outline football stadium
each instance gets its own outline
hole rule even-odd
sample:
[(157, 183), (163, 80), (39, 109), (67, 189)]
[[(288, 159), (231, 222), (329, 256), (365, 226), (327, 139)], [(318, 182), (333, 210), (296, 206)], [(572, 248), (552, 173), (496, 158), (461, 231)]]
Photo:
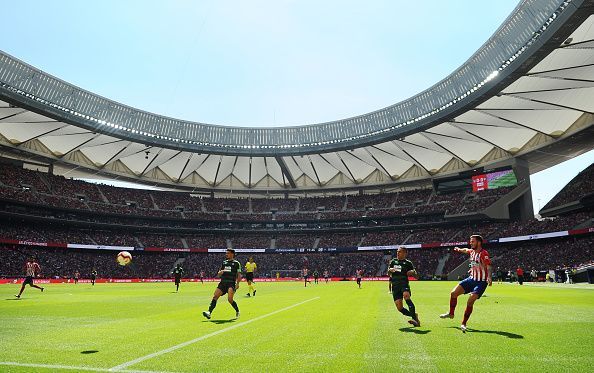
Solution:
[(536, 371), (547, 368), (563, 371), (589, 371), (594, 363), (594, 164), (584, 166), (549, 200), (535, 210), (531, 177), (594, 150), (594, 0), (521, 0), (493, 33), (464, 63), (432, 86), (396, 103), (351, 117), (287, 126), (235, 126), (198, 122), (144, 110), (83, 88), (0, 49), (0, 372), (195, 372), (286, 371), (290, 372), (381, 371)]

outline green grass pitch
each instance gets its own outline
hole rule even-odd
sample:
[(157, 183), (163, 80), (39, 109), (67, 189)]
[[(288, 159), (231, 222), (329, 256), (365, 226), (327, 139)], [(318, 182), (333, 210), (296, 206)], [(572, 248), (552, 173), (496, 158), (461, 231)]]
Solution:
[(241, 310), (241, 318), (233, 321), (234, 311), (225, 300), (220, 300), (209, 322), (200, 313), (207, 308), (217, 283), (183, 283), (179, 293), (174, 293), (174, 284), (79, 284), (47, 285), (45, 293), (28, 287), (20, 300), (14, 299), (18, 285), (0, 285), (0, 372), (107, 371), (115, 366), (122, 371), (209, 372), (295, 372), (442, 371), (540, 371), (549, 368), (558, 371), (589, 371), (594, 363), (594, 288), (590, 285), (540, 285), (494, 284), (476, 304), (468, 326), (472, 330), (465, 334), (458, 330), (467, 297), (460, 297), (455, 320), (440, 320), (437, 315), (448, 310), (449, 292), (455, 282), (412, 282), (413, 298), (422, 323), (420, 328), (409, 327), (404, 316), (397, 312), (385, 282), (364, 282), (360, 291), (353, 281), (304, 286), (301, 282), (288, 283), (258, 283), (256, 298), (247, 298), (244, 293), (248, 287), (243, 283), (236, 298)]

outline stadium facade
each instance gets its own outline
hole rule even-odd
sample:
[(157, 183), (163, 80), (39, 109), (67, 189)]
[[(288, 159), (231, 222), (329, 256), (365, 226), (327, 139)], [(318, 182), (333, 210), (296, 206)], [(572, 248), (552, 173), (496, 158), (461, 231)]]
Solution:
[[(143, 112), (85, 91), (38, 70), (4, 53), (0, 53), (0, 190), (0, 249), (4, 258), (0, 276), (17, 277), (22, 255), (40, 255), (58, 276), (63, 276), (63, 265), (76, 256), (83, 258), (80, 270), (90, 272), (92, 265), (100, 265), (109, 277), (163, 277), (179, 261), (196, 274), (205, 269), (205, 261), (218, 266), (218, 254), (232, 247), (243, 253), (276, 254), (257, 258), (271, 270), (313, 266), (302, 253), (321, 267), (342, 267), (340, 277), (350, 275), (362, 261), (368, 274), (385, 275), (385, 260), (397, 245), (407, 245), (426, 279), (462, 276), (468, 267), (462, 258), (451, 256), (445, 248), (463, 244), (470, 232), (481, 232), (502, 264), (510, 270), (517, 260), (515, 254), (520, 249), (542, 271), (570, 264), (591, 266), (591, 246), (593, 229), (594, 171), (591, 167), (581, 173), (542, 210), (554, 220), (534, 220), (529, 175), (594, 148), (594, 1), (522, 1), (493, 36), (459, 69), (429, 89), (405, 101), (369, 114), (328, 123), (276, 128), (234, 128), (183, 121)], [(68, 170), (68, 176), (93, 174), (160, 186), (173, 191), (150, 191), (93, 184), (61, 177)], [(133, 250), (140, 271), (125, 273), (108, 266), (113, 262), (110, 250)]]

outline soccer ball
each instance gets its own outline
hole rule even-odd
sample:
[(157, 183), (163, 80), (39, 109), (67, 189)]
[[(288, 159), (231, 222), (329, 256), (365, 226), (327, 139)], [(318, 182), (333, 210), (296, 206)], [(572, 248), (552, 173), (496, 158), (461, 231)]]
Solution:
[(131, 263), (132, 259), (132, 255), (130, 253), (126, 251), (123, 251), (119, 253), (116, 258), (117, 263), (122, 266), (125, 266)]

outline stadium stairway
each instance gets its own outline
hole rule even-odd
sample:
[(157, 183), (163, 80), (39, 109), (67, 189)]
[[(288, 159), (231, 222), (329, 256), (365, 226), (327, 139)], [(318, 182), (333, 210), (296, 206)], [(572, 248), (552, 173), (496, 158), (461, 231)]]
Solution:
[(364, 238), (365, 240), (365, 235), (362, 235), (358, 243), (357, 244), (358, 247), (363, 246)]
[(409, 234), (402, 242), (402, 244), (406, 244), (408, 241), (413, 235), (413, 233)]
[(179, 257), (173, 264), (173, 265), (170, 270), (167, 274), (172, 274), (174, 269), (176, 268), (178, 264), (183, 267), (183, 263), (185, 262), (186, 258), (184, 257)]
[(101, 189), (98, 185), (95, 185), (95, 186), (99, 192), (100, 195), (103, 200), (103, 203), (110, 204), (112, 204), (111, 203), (103, 193)]
[(577, 229), (588, 228), (594, 226), (594, 218), (590, 218), (585, 221), (579, 224), (572, 228), (573, 229)]
[(424, 205), (430, 205), (433, 198), (436, 194), (436, 192), (432, 192), (432, 194), (431, 192), (427, 201)]
[(153, 209), (158, 210), (160, 209), (155, 200), (152, 194), (150, 192), (149, 195), (151, 202), (152, 200)]
[(445, 265), (450, 256), (450, 253), (446, 253), (445, 255), (441, 257), (438, 261), (438, 264), (435, 271), (435, 275), (439, 277), (443, 274), (443, 271), (445, 267)]
[(85, 233), (86, 238), (91, 242), (92, 242), (93, 245), (98, 245), (97, 243), (90, 235), (86, 234)]
[(391, 260), (392, 256), (391, 254), (385, 254), (382, 259), (382, 262), (378, 271), (376, 274), (376, 276), (383, 276), (387, 273), (387, 269), (388, 261)]
[(458, 280), (458, 277), (463, 278), (464, 276), (468, 271), (470, 261), (471, 260), (467, 259), (464, 261), (458, 266), (448, 274), (447, 279), (450, 280)]
[(52, 194), (56, 194), (52, 188), (52, 186), (50, 182), (44, 175), (42, 172), (37, 173), (42, 182)]

